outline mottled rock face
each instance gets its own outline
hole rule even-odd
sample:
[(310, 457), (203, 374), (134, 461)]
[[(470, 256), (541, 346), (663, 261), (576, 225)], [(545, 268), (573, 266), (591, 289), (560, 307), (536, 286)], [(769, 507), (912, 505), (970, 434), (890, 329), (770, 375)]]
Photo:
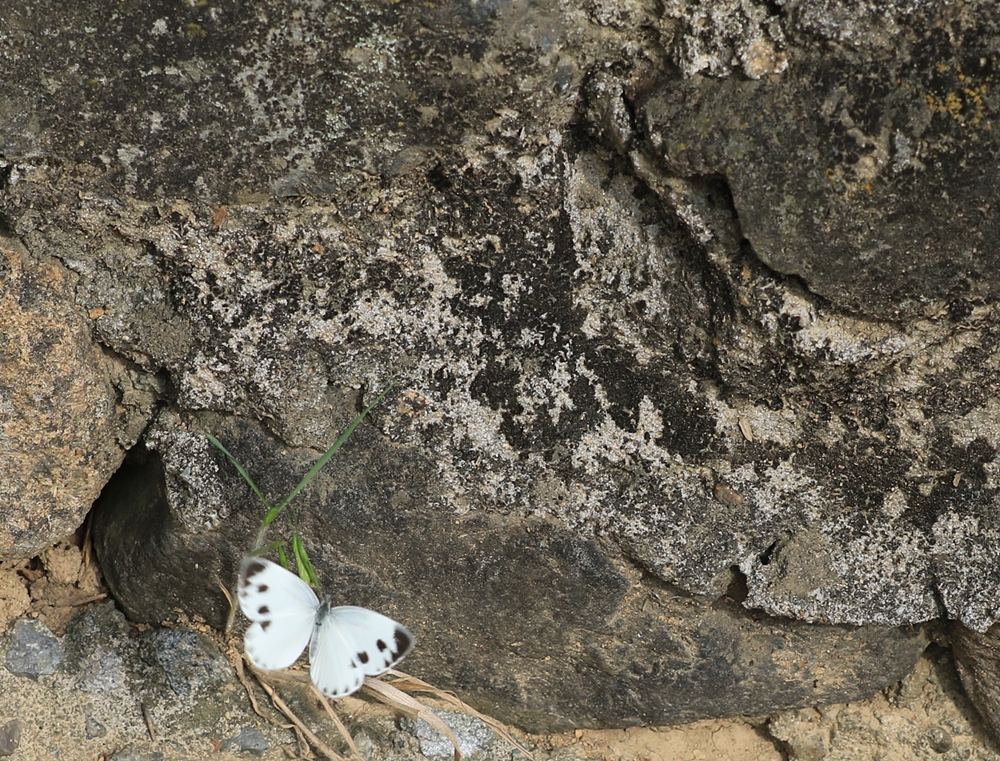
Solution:
[(790, 51), (788, 69), (779, 76), (760, 80), (724, 79), (658, 80), (654, 86), (635, 95), (640, 131), (671, 174), (724, 176), (743, 232), (759, 259), (778, 272), (801, 277), (810, 289), (844, 308), (883, 319), (911, 318), (951, 304), (994, 300), (1000, 292), (999, 220), (989, 212), (1000, 191), (995, 169), (1000, 150), (994, 96), (1000, 16), (994, 7), (970, 16), (963, 10), (925, 6), (887, 41), (871, 41), (849, 46), (807, 46)]
[(72, 304), (73, 276), (55, 261), (38, 262), (14, 239), (0, 235), (0, 459), (0, 557), (28, 557), (52, 543), (54, 536), (74, 532), (110, 475), (118, 468), (124, 453), (113, 441), (120, 430), (109, 370), (98, 348), (92, 344), (86, 315)]
[[(388, 446), (371, 426), (364, 426), (299, 503), (296, 520), (333, 603), (361, 604), (406, 622), (418, 644), (401, 668), (454, 690), (482, 710), (534, 731), (690, 721), (705, 717), (837, 701), (875, 690), (904, 676), (926, 644), (917, 630), (812, 625), (751, 614), (740, 608), (738, 584), (730, 596), (709, 605), (641, 573), (606, 543), (584, 538), (549, 521), (469, 512), (459, 517), (437, 499), (433, 464), (412, 452)], [(246, 547), (263, 513), (217, 453), (206, 452), (206, 474), (217, 468), (230, 493), (227, 504), (243, 503), (215, 531), (196, 533), (161, 526), (171, 520), (166, 499), (136, 499), (144, 485), (163, 482), (163, 462), (155, 452), (141, 461), (134, 457), (107, 487), (95, 516), (95, 546), (110, 572), (107, 579), (132, 620), (153, 622), (172, 617), (178, 606), (222, 627), (229, 604), (212, 579), (234, 577), (228, 562), (235, 548)], [(308, 453), (284, 450), (253, 424), (204, 418), (231, 449), (275, 465), (262, 482), (272, 489), (290, 488)], [(149, 535), (161, 538), (157, 545), (143, 540)]]
[[(148, 430), (95, 517), (95, 542), (120, 602), (136, 619), (157, 621), (179, 607), (219, 623), (226, 607), (215, 580), (231, 580), (262, 510), (201, 433), (219, 434), (273, 498), (285, 493), (374, 393), (394, 382), (396, 389), (299, 503), (299, 524), (329, 583), (398, 616), (418, 635), (413, 670), (531, 728), (668, 722), (847, 698), (879, 688), (911, 665), (922, 640), (902, 627), (947, 615), (983, 631), (997, 618), (996, 450), (1000, 444), (992, 214), (994, 13), (989, 3), (972, 13), (940, 5), (849, 13), (836, 4), (788, 3), (783, 16), (743, 1), (704, 7), (589, 2), (583, 11), (552, 4), (281, 4), (138, 7), (113, 14), (15, 3), (5, 44), (13, 83), (0, 97), (1, 221), (36, 263), (52, 256), (74, 288), (61, 297), (109, 356), (118, 408), (81, 451), (109, 463)], [(822, 648), (845, 655), (806, 671)]]
[[(245, 689), (215, 642), (204, 635), (190, 631), (165, 629), (141, 632), (130, 627), (112, 600), (83, 610), (68, 623), (65, 634), (57, 636), (39, 621), (20, 620), (0, 642), (0, 677), (3, 681), (3, 710), (20, 716), (0, 726), (0, 751), (6, 757), (14, 754), (20, 738), (21, 755), (41, 746), (63, 757), (95, 756), (133, 744), (149, 746), (150, 735), (170, 736), (173, 757), (200, 757), (213, 753), (210, 737), (219, 742), (243, 733), (255, 736), (261, 756), (267, 748), (287, 741), (279, 732), (255, 715), (246, 701)], [(69, 727), (53, 728), (56, 716), (63, 717)]]

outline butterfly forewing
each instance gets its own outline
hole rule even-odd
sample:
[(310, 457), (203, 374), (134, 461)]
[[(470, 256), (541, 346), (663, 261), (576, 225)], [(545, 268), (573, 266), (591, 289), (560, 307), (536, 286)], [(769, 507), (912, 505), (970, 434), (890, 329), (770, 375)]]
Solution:
[(319, 601), (309, 586), (296, 575), (269, 560), (247, 557), (241, 564), (238, 593), (241, 610), (253, 622), (244, 636), (246, 653), (254, 665), (265, 670), (274, 670), (288, 667), (298, 658), (313, 633)]
[(413, 636), (406, 628), (388, 617), (367, 609), (353, 606), (333, 607), (319, 619), (310, 649), (311, 678), (324, 695), (336, 698), (348, 695), (356, 691), (363, 683), (365, 676), (378, 676), (402, 660), (413, 646)]

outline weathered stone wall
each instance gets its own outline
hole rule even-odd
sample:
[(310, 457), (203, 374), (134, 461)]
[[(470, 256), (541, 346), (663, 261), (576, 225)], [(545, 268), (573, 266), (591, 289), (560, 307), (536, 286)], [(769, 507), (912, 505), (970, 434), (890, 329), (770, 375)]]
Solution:
[[(984, 632), (997, 616), (997, 321), (994, 310), (997, 10), (991, 5), (782, 3), (778, 7), (742, 1), (703, 5), (675, 2), (373, 4), (133, 5), (115, 11), (12, 2), (1, 30), (7, 77), (0, 101), (2, 232), (39, 268), (55, 261), (70, 290), (59, 298), (84, 352), (100, 347), (106, 357), (78, 371), (116, 401), (114, 416), (73, 439), (83, 455), (35, 454), (44, 467), (72, 472), (78, 457), (103, 463), (58, 526), (77, 521), (124, 454), (144, 434), (95, 517), (95, 540), (120, 604), (137, 620), (158, 621), (179, 607), (219, 623), (225, 604), (213, 578), (230, 579), (261, 510), (201, 432), (218, 434), (274, 497), (288, 489), (377, 389), (397, 388), (299, 504), (299, 520), (332, 590), (403, 616), (420, 641), (409, 667), (530, 728), (667, 722), (844, 699), (876, 690), (907, 671), (924, 641), (911, 626), (944, 616)], [(9, 555), (41, 547), (56, 500), (30, 507), (5, 474), (3, 515), (18, 516), (31, 540), (3, 546)], [(10, 451), (27, 458), (34, 440), (5, 430)], [(19, 371), (0, 394), (21, 393)], [(59, 405), (54, 390), (35, 403)]]

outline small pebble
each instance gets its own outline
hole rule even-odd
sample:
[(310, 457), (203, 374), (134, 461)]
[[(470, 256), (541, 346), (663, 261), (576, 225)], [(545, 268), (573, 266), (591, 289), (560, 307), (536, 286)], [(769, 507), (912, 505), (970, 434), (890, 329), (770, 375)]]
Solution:
[(939, 726), (932, 726), (925, 735), (930, 746), (935, 752), (943, 754), (952, 748), (953, 744), (953, 740), (951, 734), (946, 730)]
[(0, 728), (0, 756), (12, 756), (18, 748), (22, 726), (19, 720), (15, 719), (9, 721)]
[(39, 676), (54, 674), (62, 660), (60, 642), (44, 624), (36, 620), (18, 619), (12, 627), (10, 645), (6, 654), (5, 663), (7, 670), (14, 675), (37, 680)]
[(240, 731), (238, 735), (223, 742), (221, 746), (221, 750), (226, 751), (234, 750), (240, 752), (247, 752), (253, 755), (262, 756), (266, 753), (269, 747), (269, 743), (263, 733), (253, 727), (245, 726)]

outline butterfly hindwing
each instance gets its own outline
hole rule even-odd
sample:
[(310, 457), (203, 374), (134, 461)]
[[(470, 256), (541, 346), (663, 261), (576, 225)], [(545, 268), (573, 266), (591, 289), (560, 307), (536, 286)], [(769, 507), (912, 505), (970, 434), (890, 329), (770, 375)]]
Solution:
[(353, 606), (333, 607), (320, 618), (310, 649), (311, 675), (313, 681), (323, 694), (334, 698), (346, 696), (356, 691), (363, 684), (365, 676), (377, 676), (399, 662), (413, 646), (413, 636), (405, 627), (388, 617), (367, 609)]
[(245, 650), (250, 660), (258, 668), (269, 670), (285, 669), (296, 661), (313, 633), (319, 601), (309, 586), (297, 576), (279, 565), (265, 559), (246, 557), (241, 564), (238, 593), (241, 610), (253, 622), (244, 635)]
[(354, 655), (356, 645), (344, 630), (330, 624), (328, 612), (317, 625), (310, 646), (310, 676), (317, 688), (327, 697), (336, 698), (347, 696), (358, 690), (364, 682), (365, 674), (358, 659)]

